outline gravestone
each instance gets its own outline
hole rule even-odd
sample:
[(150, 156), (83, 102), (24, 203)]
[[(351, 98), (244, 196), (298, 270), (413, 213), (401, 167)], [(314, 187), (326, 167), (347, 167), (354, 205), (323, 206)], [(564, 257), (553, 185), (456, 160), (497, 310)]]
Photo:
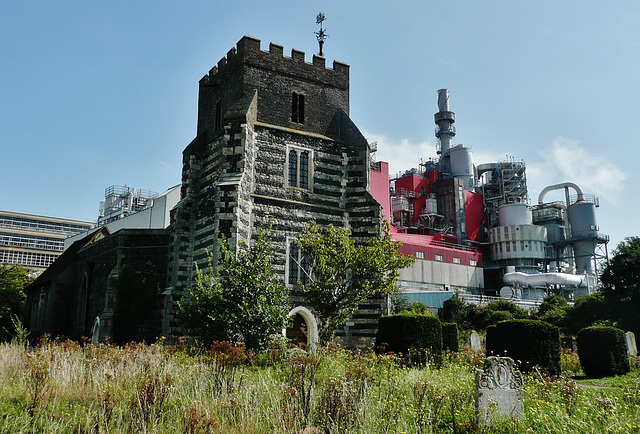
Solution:
[(471, 333), (470, 338), (470, 345), (472, 350), (477, 351), (481, 350), (482, 348), (481, 339), (477, 332), (474, 329)]
[(514, 361), (508, 357), (489, 356), (486, 360), (484, 368), (476, 370), (476, 413), (478, 425), (487, 425), (499, 419), (510, 418), (522, 419), (524, 406), (523, 379), (522, 374), (514, 368)]
[(626, 336), (628, 351), (629, 356), (636, 356), (638, 355), (638, 351), (634, 333), (630, 331), (629, 331), (625, 334)]

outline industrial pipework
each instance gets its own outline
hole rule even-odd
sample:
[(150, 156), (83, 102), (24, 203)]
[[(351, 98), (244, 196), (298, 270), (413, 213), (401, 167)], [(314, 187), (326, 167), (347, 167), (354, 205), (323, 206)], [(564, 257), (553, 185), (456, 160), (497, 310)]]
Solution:
[[(565, 189), (572, 188), (576, 191), (577, 195), (577, 201), (584, 201), (584, 195), (582, 190), (577, 184), (570, 182), (565, 182), (558, 184), (552, 185), (545, 188), (540, 192), (538, 200), (538, 204), (543, 204), (543, 201), (546, 194), (551, 191), (560, 189), (565, 188)], [(567, 197), (567, 205), (569, 205), (569, 201)]]
[(505, 284), (512, 285), (517, 284), (521, 286), (527, 286), (534, 287), (538, 286), (557, 285), (580, 287), (586, 287), (588, 284), (588, 279), (583, 275), (578, 275), (562, 273), (551, 273), (529, 274), (518, 272), (509, 272), (504, 275), (503, 280)]

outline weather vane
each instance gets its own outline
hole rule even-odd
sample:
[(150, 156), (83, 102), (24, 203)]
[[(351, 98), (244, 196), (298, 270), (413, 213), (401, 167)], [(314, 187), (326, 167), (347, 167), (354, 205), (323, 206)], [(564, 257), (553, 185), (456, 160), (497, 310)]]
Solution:
[(323, 23), (326, 19), (326, 17), (324, 13), (321, 12), (317, 14), (316, 23), (320, 25), (320, 30), (316, 32), (314, 32), (317, 38), (319, 45), (319, 55), (324, 57), (323, 52), (323, 46), (325, 39), (329, 36), (325, 34), (325, 30), (323, 28)]

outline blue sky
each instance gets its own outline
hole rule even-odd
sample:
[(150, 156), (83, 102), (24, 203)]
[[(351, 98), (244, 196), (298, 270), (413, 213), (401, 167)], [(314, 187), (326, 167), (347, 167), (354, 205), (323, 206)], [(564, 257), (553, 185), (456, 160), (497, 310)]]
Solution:
[(198, 80), (246, 33), (262, 40), (263, 50), (272, 42), (307, 52), (307, 61), (317, 50), (315, 17), (320, 10), (327, 15), (325, 54), (329, 66), (334, 59), (351, 64), (351, 117), (370, 141), (378, 141), (378, 158), (389, 161), (393, 172), (407, 169), (435, 155), (436, 89), (449, 88), (458, 133), (454, 142), (473, 147), (476, 165), (512, 157), (526, 162), (532, 204), (544, 186), (572, 180), (601, 200), (598, 215), (601, 231), (611, 236), (610, 250), (626, 236), (637, 235), (638, 186), (634, 181), (640, 160), (640, 2), (553, 1), (524, 2), (326, 1), (321, 2), (123, 1), (102, 2), (72, 1), (8, 1), (0, 3), (0, 144), (2, 151), (0, 209), (94, 221), (106, 187), (117, 183), (160, 192), (180, 182), (181, 151), (195, 136)]

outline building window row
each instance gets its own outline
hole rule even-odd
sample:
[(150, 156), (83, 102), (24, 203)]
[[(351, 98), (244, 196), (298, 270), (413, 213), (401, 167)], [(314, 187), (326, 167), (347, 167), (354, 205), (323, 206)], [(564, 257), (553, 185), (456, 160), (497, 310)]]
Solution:
[(35, 267), (44, 268), (48, 267), (57, 259), (58, 255), (28, 252), (5, 250), (0, 250), (0, 263), (19, 264), (28, 267)]
[(522, 252), (544, 252), (544, 243), (540, 241), (530, 240), (526, 240), (524, 241), (508, 241), (500, 242), (492, 244), (492, 253), (495, 255), (499, 255), (503, 253)]
[(62, 240), (47, 238), (25, 234), (4, 233), (0, 233), (0, 245), (29, 248), (48, 250), (58, 251), (62, 252), (64, 249), (64, 240)]
[(58, 223), (47, 221), (41, 221), (33, 219), (8, 216), (0, 216), (0, 227), (14, 229), (18, 229), (34, 231), (54, 233), (60, 234), (73, 235), (86, 230), (90, 228), (90, 225), (77, 225), (66, 223)]
[[(425, 253), (421, 251), (416, 251), (415, 255), (416, 259), (424, 259), (425, 257)], [(452, 263), (457, 264), (461, 264), (461, 258), (459, 257), (453, 257), (452, 259)], [(435, 261), (444, 261), (444, 256), (440, 254), (436, 254), (435, 257)], [(471, 266), (475, 266), (477, 265), (477, 261), (472, 259), (469, 260), (469, 265)]]

